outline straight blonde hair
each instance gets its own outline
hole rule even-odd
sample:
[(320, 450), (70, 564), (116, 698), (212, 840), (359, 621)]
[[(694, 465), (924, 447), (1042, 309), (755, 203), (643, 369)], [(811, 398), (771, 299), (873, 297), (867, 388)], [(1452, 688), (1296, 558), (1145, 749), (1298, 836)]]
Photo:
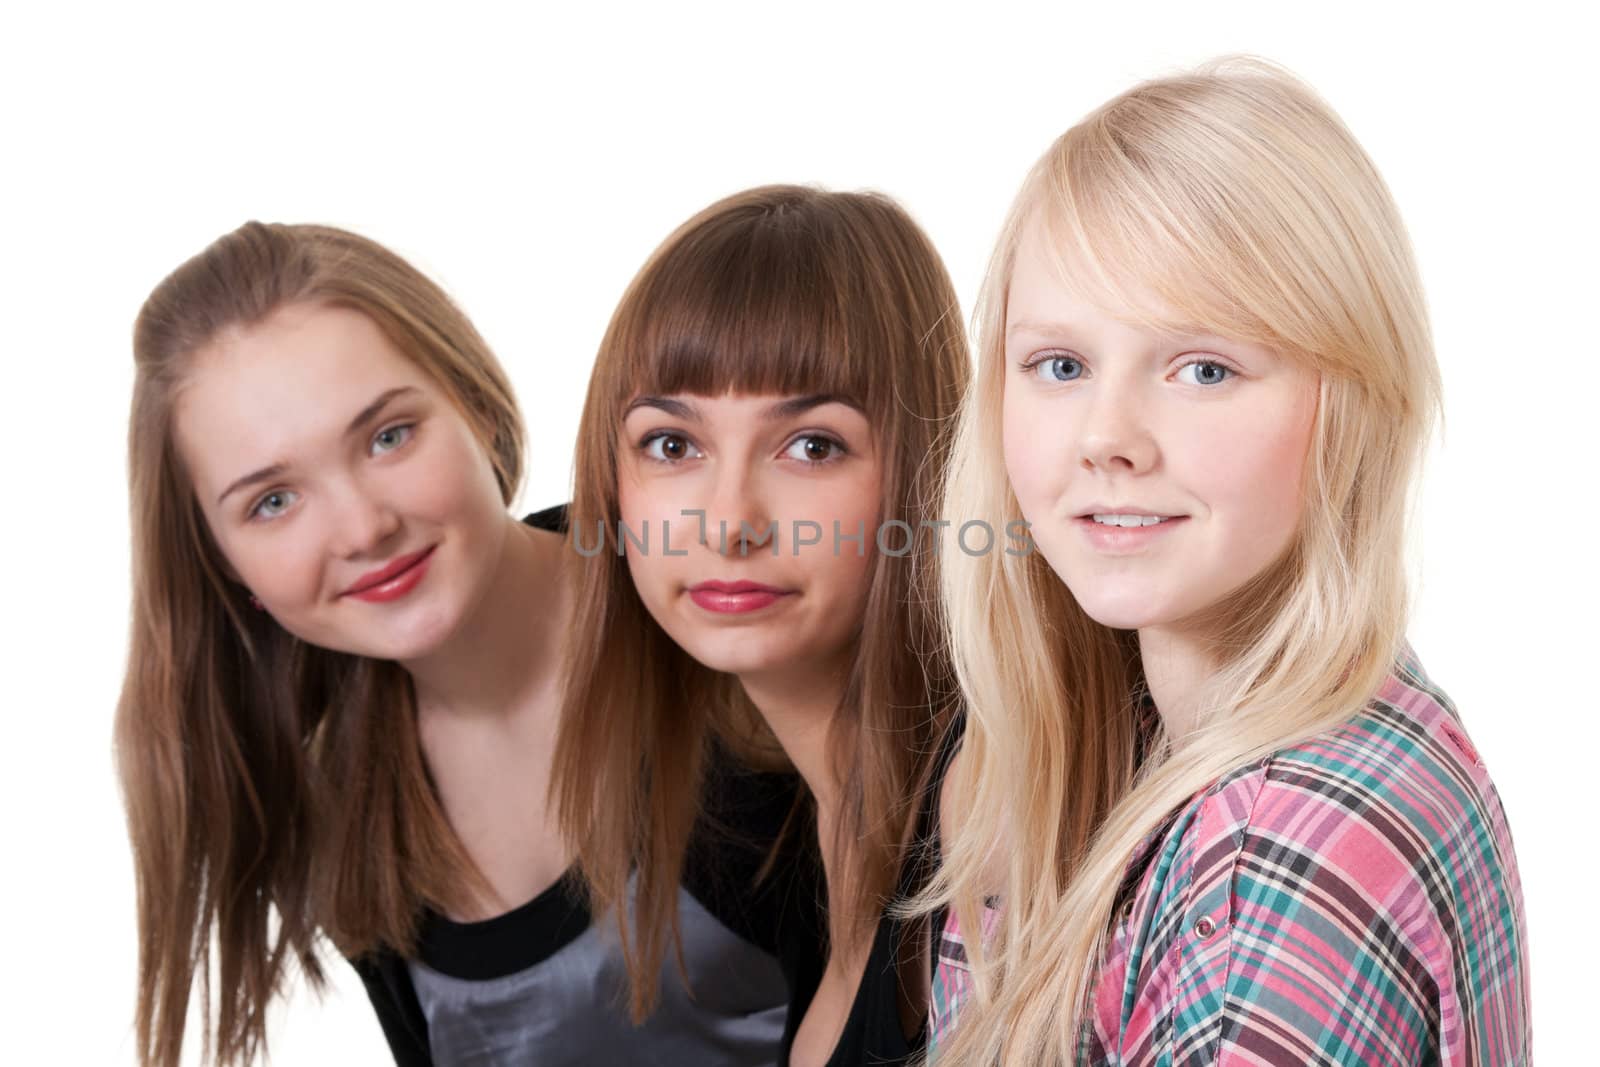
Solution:
[(319, 303), (350, 308), (369, 316), (402, 354), (431, 376), (459, 408), (490, 458), (504, 501), (511, 502), (521, 473), (523, 429), (509, 383), (481, 336), (446, 294), (403, 259), (369, 239), (331, 227), (250, 223), (222, 237), (171, 273), (150, 293), (135, 322), (133, 346), (136, 369), (129, 432), (133, 604), (129, 656), (115, 726), (116, 753), (135, 862), (139, 951), (136, 1054), (141, 1064), (177, 1065), (196, 976), (201, 987), (202, 1055), (223, 1063), (247, 1061), (265, 1049), (267, 1005), (281, 988), (291, 958), (318, 985), (317, 937), (325, 933), (345, 955), (411, 950), (423, 909), (467, 903), (483, 882), (442, 812), (422, 758), (411, 679), (399, 665), (306, 645), (249, 604), (212, 537), (173, 438), (174, 403), (197, 352), (228, 330), (251, 326), (290, 303)]
[[(978, 993), (939, 1056), (941, 1064), (1063, 1064), (1075, 1061), (1118, 890), (1132, 851), (1165, 817), (1227, 771), (1319, 732), (1357, 713), (1377, 690), (1402, 641), (1407, 602), (1403, 550), (1413, 482), (1437, 406), (1438, 378), (1418, 275), (1397, 210), (1375, 167), (1330, 108), (1300, 81), (1261, 61), (1228, 58), (1187, 74), (1144, 82), (1103, 105), (1061, 136), (1030, 171), (1004, 225), (977, 308), (980, 373), (959, 425), (944, 503), (946, 516), (1021, 517), (1004, 468), (1001, 444), (1005, 319), (1009, 283), (1021, 236), (1035, 225), (1088, 269), (1072, 282), (1113, 308), (1138, 308), (1151, 323), (1262, 344), (1321, 376), (1298, 534), (1284, 557), (1217, 607), (1219, 671), (1205, 695), (1196, 730), (1176, 744), (1146, 738), (1148, 757), (1138, 767), (1135, 693), (1143, 680), (1134, 639), (1092, 621), (1040, 556), (944, 554), (941, 586), (955, 667), (970, 712), (964, 748), (952, 785), (961, 800), (942, 869), (918, 906), (953, 906), (968, 937)], [(978, 944), (982, 901), (999, 892), (1004, 914), (991, 943)]]
[[(833, 728), (829, 755), (843, 795), (835, 845), (850, 874), (850, 897), (829, 902), (839, 930), (869, 930), (892, 895), (917, 807), (952, 714), (953, 681), (938, 638), (933, 592), (919, 563), (936, 543), (920, 520), (933, 515), (952, 424), (971, 373), (954, 287), (931, 243), (905, 211), (885, 196), (781, 185), (750, 189), (715, 203), (685, 223), (654, 252), (625, 292), (600, 346), (580, 426), (570, 527), (581, 542), (618, 527), (618, 441), (627, 402), (638, 394), (806, 394), (845, 397), (867, 414), (884, 464), (879, 521), (906, 521), (916, 534), (907, 559), (875, 558), (855, 654)], [(685, 851), (698, 810), (707, 743), (717, 736), (750, 762), (787, 762), (735, 677), (704, 668), (673, 642), (648, 614), (634, 587), (625, 558), (610, 544), (582, 563), (556, 766), (560, 816), (597, 911), (612, 910), (621, 932), (636, 1019), (653, 1006), (661, 960), (677, 935), (677, 894)], [(634, 923), (621, 905), (635, 871)], [(792, 827), (810, 826), (808, 797)]]

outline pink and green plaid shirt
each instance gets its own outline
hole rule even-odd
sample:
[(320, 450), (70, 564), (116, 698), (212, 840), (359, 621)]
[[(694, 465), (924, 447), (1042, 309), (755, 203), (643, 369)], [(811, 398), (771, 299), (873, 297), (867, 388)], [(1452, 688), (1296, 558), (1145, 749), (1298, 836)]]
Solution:
[[(1080, 1059), (1091, 1064), (1192, 1065), (1526, 1064), (1530, 1057), (1525, 925), (1520, 884), (1505, 814), (1490, 778), (1451, 706), (1408, 651), (1369, 707), (1345, 725), (1229, 774), (1172, 816), (1131, 857), (1128, 875), (1082, 1041)], [(941, 939), (929, 1029), (932, 1061), (972, 990), (962, 938), (952, 914)]]

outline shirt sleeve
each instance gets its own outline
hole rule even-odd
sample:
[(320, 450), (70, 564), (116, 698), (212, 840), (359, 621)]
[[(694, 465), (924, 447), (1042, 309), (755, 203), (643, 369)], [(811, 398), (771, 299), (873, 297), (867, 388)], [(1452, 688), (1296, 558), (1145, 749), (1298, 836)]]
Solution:
[(1423, 1064), (1439, 1062), (1441, 982), (1449, 982), (1449, 961), (1440, 958), (1437, 913), (1449, 906), (1428, 874), (1428, 850), (1364, 790), (1348, 790), (1335, 779), (1288, 769), (1245, 775), (1202, 802), (1186, 838), (1185, 887), (1170, 899), (1182, 901), (1173, 932), (1171, 986), (1156, 998), (1167, 1002), (1174, 1064), (1287, 1065)]
[(403, 960), (387, 951), (350, 961), (361, 978), (397, 1067), (433, 1067), (425, 1017)]

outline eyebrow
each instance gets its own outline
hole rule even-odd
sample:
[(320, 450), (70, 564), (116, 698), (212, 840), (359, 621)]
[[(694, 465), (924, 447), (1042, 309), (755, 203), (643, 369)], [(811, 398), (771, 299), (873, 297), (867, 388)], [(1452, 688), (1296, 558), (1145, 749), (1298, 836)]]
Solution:
[(219, 505), (231, 494), (240, 489), (244, 488), (279, 477), (286, 471), (287, 467), (284, 463), (276, 463), (246, 475), (232, 483), (216, 498)]
[(698, 421), (700, 416), (697, 409), (693, 404), (668, 397), (652, 395), (643, 395), (629, 403), (623, 414), (624, 417), (641, 407), (654, 407), (676, 418)]
[[(778, 420), (794, 417), (826, 404), (839, 403), (861, 412), (861, 406), (851, 399), (833, 394), (812, 394), (782, 400), (770, 405), (762, 411), (762, 417), (769, 420)], [(670, 397), (646, 395), (637, 398), (631, 402), (623, 413), (625, 417), (634, 410), (643, 407), (654, 407), (676, 418), (698, 421), (701, 417), (696, 405)]]
[(379, 395), (376, 399), (355, 416), (345, 431), (345, 436), (349, 436), (357, 432), (367, 423), (374, 419), (390, 401), (403, 394), (420, 391), (413, 386), (401, 386), (387, 390)]
[[(344, 431), (346, 437), (353, 435), (374, 419), (392, 400), (401, 395), (419, 391), (413, 386), (401, 386), (384, 391), (357, 414)], [(235, 491), (279, 477), (288, 469), (286, 463), (278, 462), (250, 473), (234, 481), (217, 498), (218, 505)]]
[[(1176, 344), (1225, 345), (1237, 343), (1200, 326), (1175, 325), (1156, 329), (1168, 342)], [(1071, 323), (1023, 320), (1011, 324), (1007, 329), (1006, 334), (1008, 340), (1020, 334), (1029, 334), (1047, 338), (1071, 339), (1074, 329)]]
[(1054, 336), (1071, 333), (1071, 328), (1068, 324), (1057, 322), (1038, 322), (1027, 320), (1023, 320), (1009, 324), (1005, 334), (1009, 338), (1024, 333)]
[(788, 418), (803, 414), (817, 407), (831, 403), (838, 403), (861, 412), (860, 405), (845, 397), (829, 394), (815, 394), (783, 400), (770, 406), (763, 413), (767, 418), (775, 420)]

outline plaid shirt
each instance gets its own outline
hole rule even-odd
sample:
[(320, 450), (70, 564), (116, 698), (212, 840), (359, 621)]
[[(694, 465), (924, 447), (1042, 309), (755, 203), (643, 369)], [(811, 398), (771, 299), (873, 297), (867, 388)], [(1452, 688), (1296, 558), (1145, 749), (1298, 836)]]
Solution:
[[(1080, 1046), (1080, 1059), (1093, 1064), (1170, 1065), (1526, 1064), (1530, 1058), (1525, 928), (1521, 890), (1505, 814), (1491, 781), (1447, 698), (1428, 680), (1408, 650), (1371, 704), (1347, 724), (1227, 775), (1176, 813), (1134, 851)], [(942, 935), (929, 1024), (931, 1059), (973, 990), (961, 936), (952, 914)], [(992, 932), (998, 913), (987, 912), (984, 932)]]

